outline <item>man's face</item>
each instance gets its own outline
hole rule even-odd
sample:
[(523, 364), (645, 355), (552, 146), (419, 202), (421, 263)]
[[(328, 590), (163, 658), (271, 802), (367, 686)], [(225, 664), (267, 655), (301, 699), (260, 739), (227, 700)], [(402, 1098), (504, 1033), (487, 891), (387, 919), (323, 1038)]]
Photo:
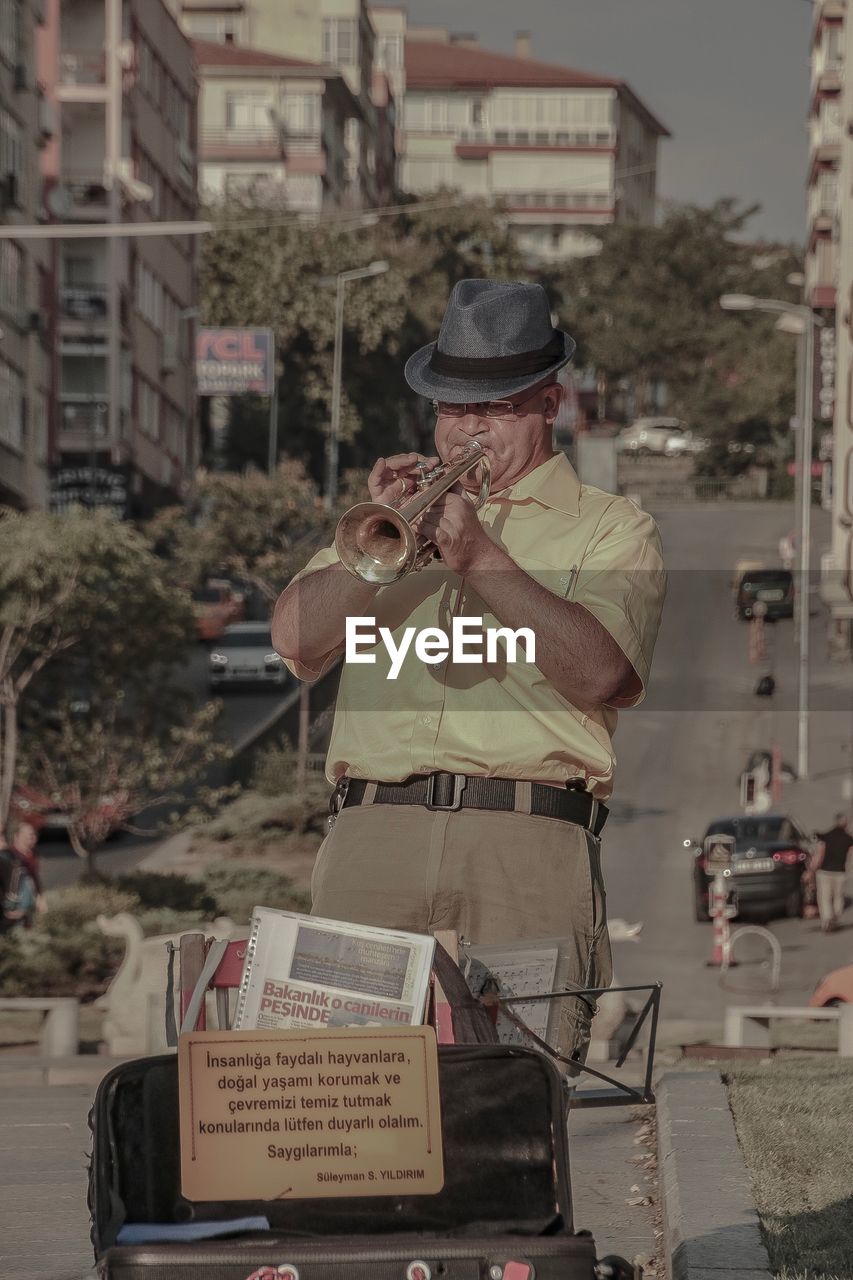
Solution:
[[(486, 404), (466, 404), (462, 416), (454, 412), (454, 407), (438, 402), (435, 435), (436, 450), (443, 462), (456, 461), (461, 449), (475, 441), (482, 447), (491, 464), (491, 492), (497, 492), (511, 485), (552, 455), (552, 426), (559, 407), (562, 390), (558, 383), (548, 382), (537, 388), (527, 390), (507, 399), (513, 407), (510, 412), (496, 416), (486, 412)], [(474, 479), (466, 480), (466, 488), (474, 489), (478, 487)]]

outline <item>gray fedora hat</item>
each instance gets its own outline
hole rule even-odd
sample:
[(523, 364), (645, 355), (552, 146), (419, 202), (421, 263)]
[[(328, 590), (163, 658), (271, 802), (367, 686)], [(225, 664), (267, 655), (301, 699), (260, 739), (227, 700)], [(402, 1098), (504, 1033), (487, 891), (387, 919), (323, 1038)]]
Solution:
[(510, 397), (547, 378), (570, 360), (577, 345), (568, 334), (553, 327), (548, 297), (540, 284), (470, 279), (455, 284), (436, 340), (414, 352), (405, 365), (405, 379), (418, 395), (451, 403), (479, 402)]

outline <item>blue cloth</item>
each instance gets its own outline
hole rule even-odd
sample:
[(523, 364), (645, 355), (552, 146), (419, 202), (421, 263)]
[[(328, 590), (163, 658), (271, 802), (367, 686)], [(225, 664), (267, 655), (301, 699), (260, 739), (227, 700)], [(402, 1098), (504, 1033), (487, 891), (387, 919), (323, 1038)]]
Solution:
[(227, 1220), (211, 1221), (193, 1221), (185, 1223), (126, 1223), (118, 1231), (117, 1244), (140, 1244), (158, 1242), (192, 1241), (244, 1233), (270, 1230), (270, 1222), (264, 1215)]

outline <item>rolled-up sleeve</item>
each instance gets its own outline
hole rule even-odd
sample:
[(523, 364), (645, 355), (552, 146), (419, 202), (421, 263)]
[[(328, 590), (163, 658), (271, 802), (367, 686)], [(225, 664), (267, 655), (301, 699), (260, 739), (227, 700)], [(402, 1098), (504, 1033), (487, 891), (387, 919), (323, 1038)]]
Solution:
[(659, 532), (653, 518), (626, 498), (617, 498), (607, 506), (586, 549), (571, 598), (590, 612), (612, 636), (631, 664), (641, 686), (625, 696), (615, 696), (609, 704), (615, 707), (635, 706), (645, 694), (666, 591), (666, 579)]
[[(325, 674), (338, 658), (343, 650), (343, 644), (314, 660), (310, 666), (299, 662), (292, 658), (282, 655), (284, 663), (290, 672), (299, 679), (309, 682), (315, 681)], [(310, 559), (306, 566), (293, 577), (289, 586), (318, 571), (340, 563), (339, 556), (333, 543), (331, 546), (321, 549)]]

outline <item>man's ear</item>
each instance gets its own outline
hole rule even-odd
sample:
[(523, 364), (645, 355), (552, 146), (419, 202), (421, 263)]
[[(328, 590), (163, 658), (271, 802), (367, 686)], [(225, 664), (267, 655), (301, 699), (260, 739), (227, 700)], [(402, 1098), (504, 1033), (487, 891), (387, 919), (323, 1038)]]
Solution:
[(552, 383), (545, 389), (544, 404), (543, 408), (546, 421), (551, 425), (557, 416), (564, 392), (562, 385), (558, 383)]

